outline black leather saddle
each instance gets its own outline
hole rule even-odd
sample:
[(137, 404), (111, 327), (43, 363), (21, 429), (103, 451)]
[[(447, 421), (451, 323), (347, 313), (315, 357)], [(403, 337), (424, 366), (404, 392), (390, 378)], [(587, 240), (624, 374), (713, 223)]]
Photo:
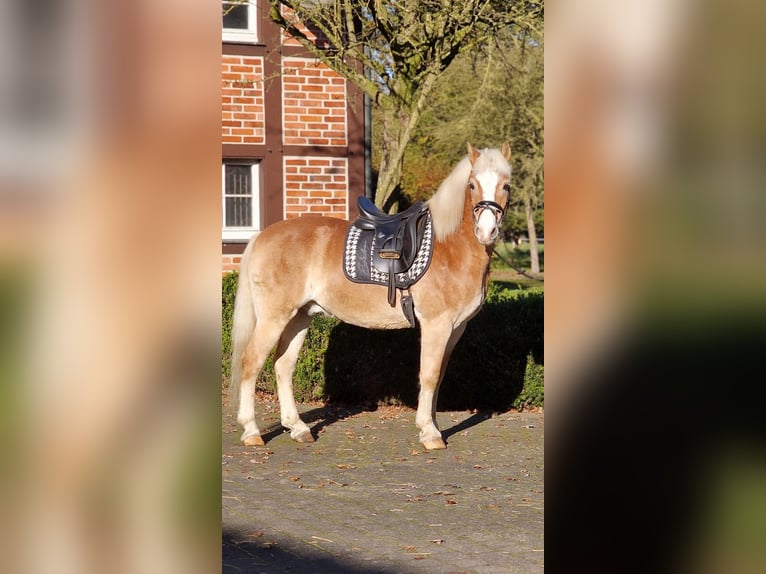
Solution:
[[(388, 285), (388, 301), (391, 306), (395, 305), (397, 289), (406, 289), (424, 274), (430, 263), (433, 243), (430, 211), (425, 203), (420, 201), (401, 213), (390, 215), (379, 210), (370, 199), (362, 197), (358, 199), (359, 217), (350, 225), (346, 240), (344, 270), (346, 277), (355, 282)], [(414, 327), (414, 316), (411, 299), (402, 297), (402, 305), (405, 313)]]

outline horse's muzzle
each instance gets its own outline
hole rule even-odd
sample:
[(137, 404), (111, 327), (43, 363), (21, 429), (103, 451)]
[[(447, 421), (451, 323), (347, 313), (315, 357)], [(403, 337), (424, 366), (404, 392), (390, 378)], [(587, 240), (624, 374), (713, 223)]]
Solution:
[[(473, 209), (474, 233), (481, 244), (488, 245), (494, 242), (499, 234), (499, 229), (505, 215), (505, 210), (496, 202), (484, 200), (477, 203)], [(486, 216), (491, 215), (491, 218)]]

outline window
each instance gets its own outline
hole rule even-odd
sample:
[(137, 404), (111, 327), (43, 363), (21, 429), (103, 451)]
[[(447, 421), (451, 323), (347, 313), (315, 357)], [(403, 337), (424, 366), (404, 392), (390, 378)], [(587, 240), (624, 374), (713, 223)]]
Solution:
[(258, 163), (251, 163), (225, 160), (222, 164), (222, 236), (224, 240), (248, 240), (254, 233), (260, 229), (260, 203)]
[(257, 41), (257, 19), (256, 0), (224, 0), (222, 3), (222, 9), (223, 13), (222, 24), (223, 29), (222, 36), (222, 41), (246, 43), (253, 43)]

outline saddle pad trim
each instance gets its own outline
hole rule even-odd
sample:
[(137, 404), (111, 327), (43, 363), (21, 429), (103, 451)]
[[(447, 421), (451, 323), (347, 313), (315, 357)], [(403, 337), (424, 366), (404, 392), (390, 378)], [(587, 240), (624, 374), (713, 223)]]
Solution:
[[(346, 236), (344, 251), (344, 263), (343, 267), (346, 278), (353, 282), (365, 284), (387, 285), (389, 273), (378, 271), (372, 263), (373, 232), (359, 228), (355, 225), (351, 224)], [(396, 274), (396, 288), (404, 289), (418, 281), (429, 268), (433, 249), (433, 233), (431, 215), (429, 211), (426, 215), (426, 223), (422, 241), (412, 265), (406, 272)]]

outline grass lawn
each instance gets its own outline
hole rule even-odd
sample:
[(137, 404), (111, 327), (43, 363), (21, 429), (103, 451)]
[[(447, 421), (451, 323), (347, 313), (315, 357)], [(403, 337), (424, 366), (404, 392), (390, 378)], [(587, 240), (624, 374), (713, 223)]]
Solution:
[[(492, 265), (493, 268), (508, 268), (509, 263), (515, 267), (529, 270), (531, 260), (530, 255), (530, 248), (528, 243), (522, 243), (521, 245), (514, 247), (511, 241), (498, 241), (495, 245), (495, 250), (496, 254), (493, 256)], [(544, 244), (538, 244), (539, 259), (541, 272), (544, 271)]]
[(490, 281), (498, 284), (500, 288), (522, 291), (536, 290), (540, 291), (544, 290), (544, 282), (542, 278), (538, 279), (519, 274), (512, 270), (493, 270), (490, 275)]
[(497, 283), (502, 287), (517, 290), (528, 290), (532, 289), (543, 290), (544, 286), (544, 246), (539, 244), (539, 256), (541, 273), (534, 275), (530, 272), (530, 263), (529, 244), (524, 244), (514, 248), (510, 242), (497, 242), (491, 264), (491, 280)]

